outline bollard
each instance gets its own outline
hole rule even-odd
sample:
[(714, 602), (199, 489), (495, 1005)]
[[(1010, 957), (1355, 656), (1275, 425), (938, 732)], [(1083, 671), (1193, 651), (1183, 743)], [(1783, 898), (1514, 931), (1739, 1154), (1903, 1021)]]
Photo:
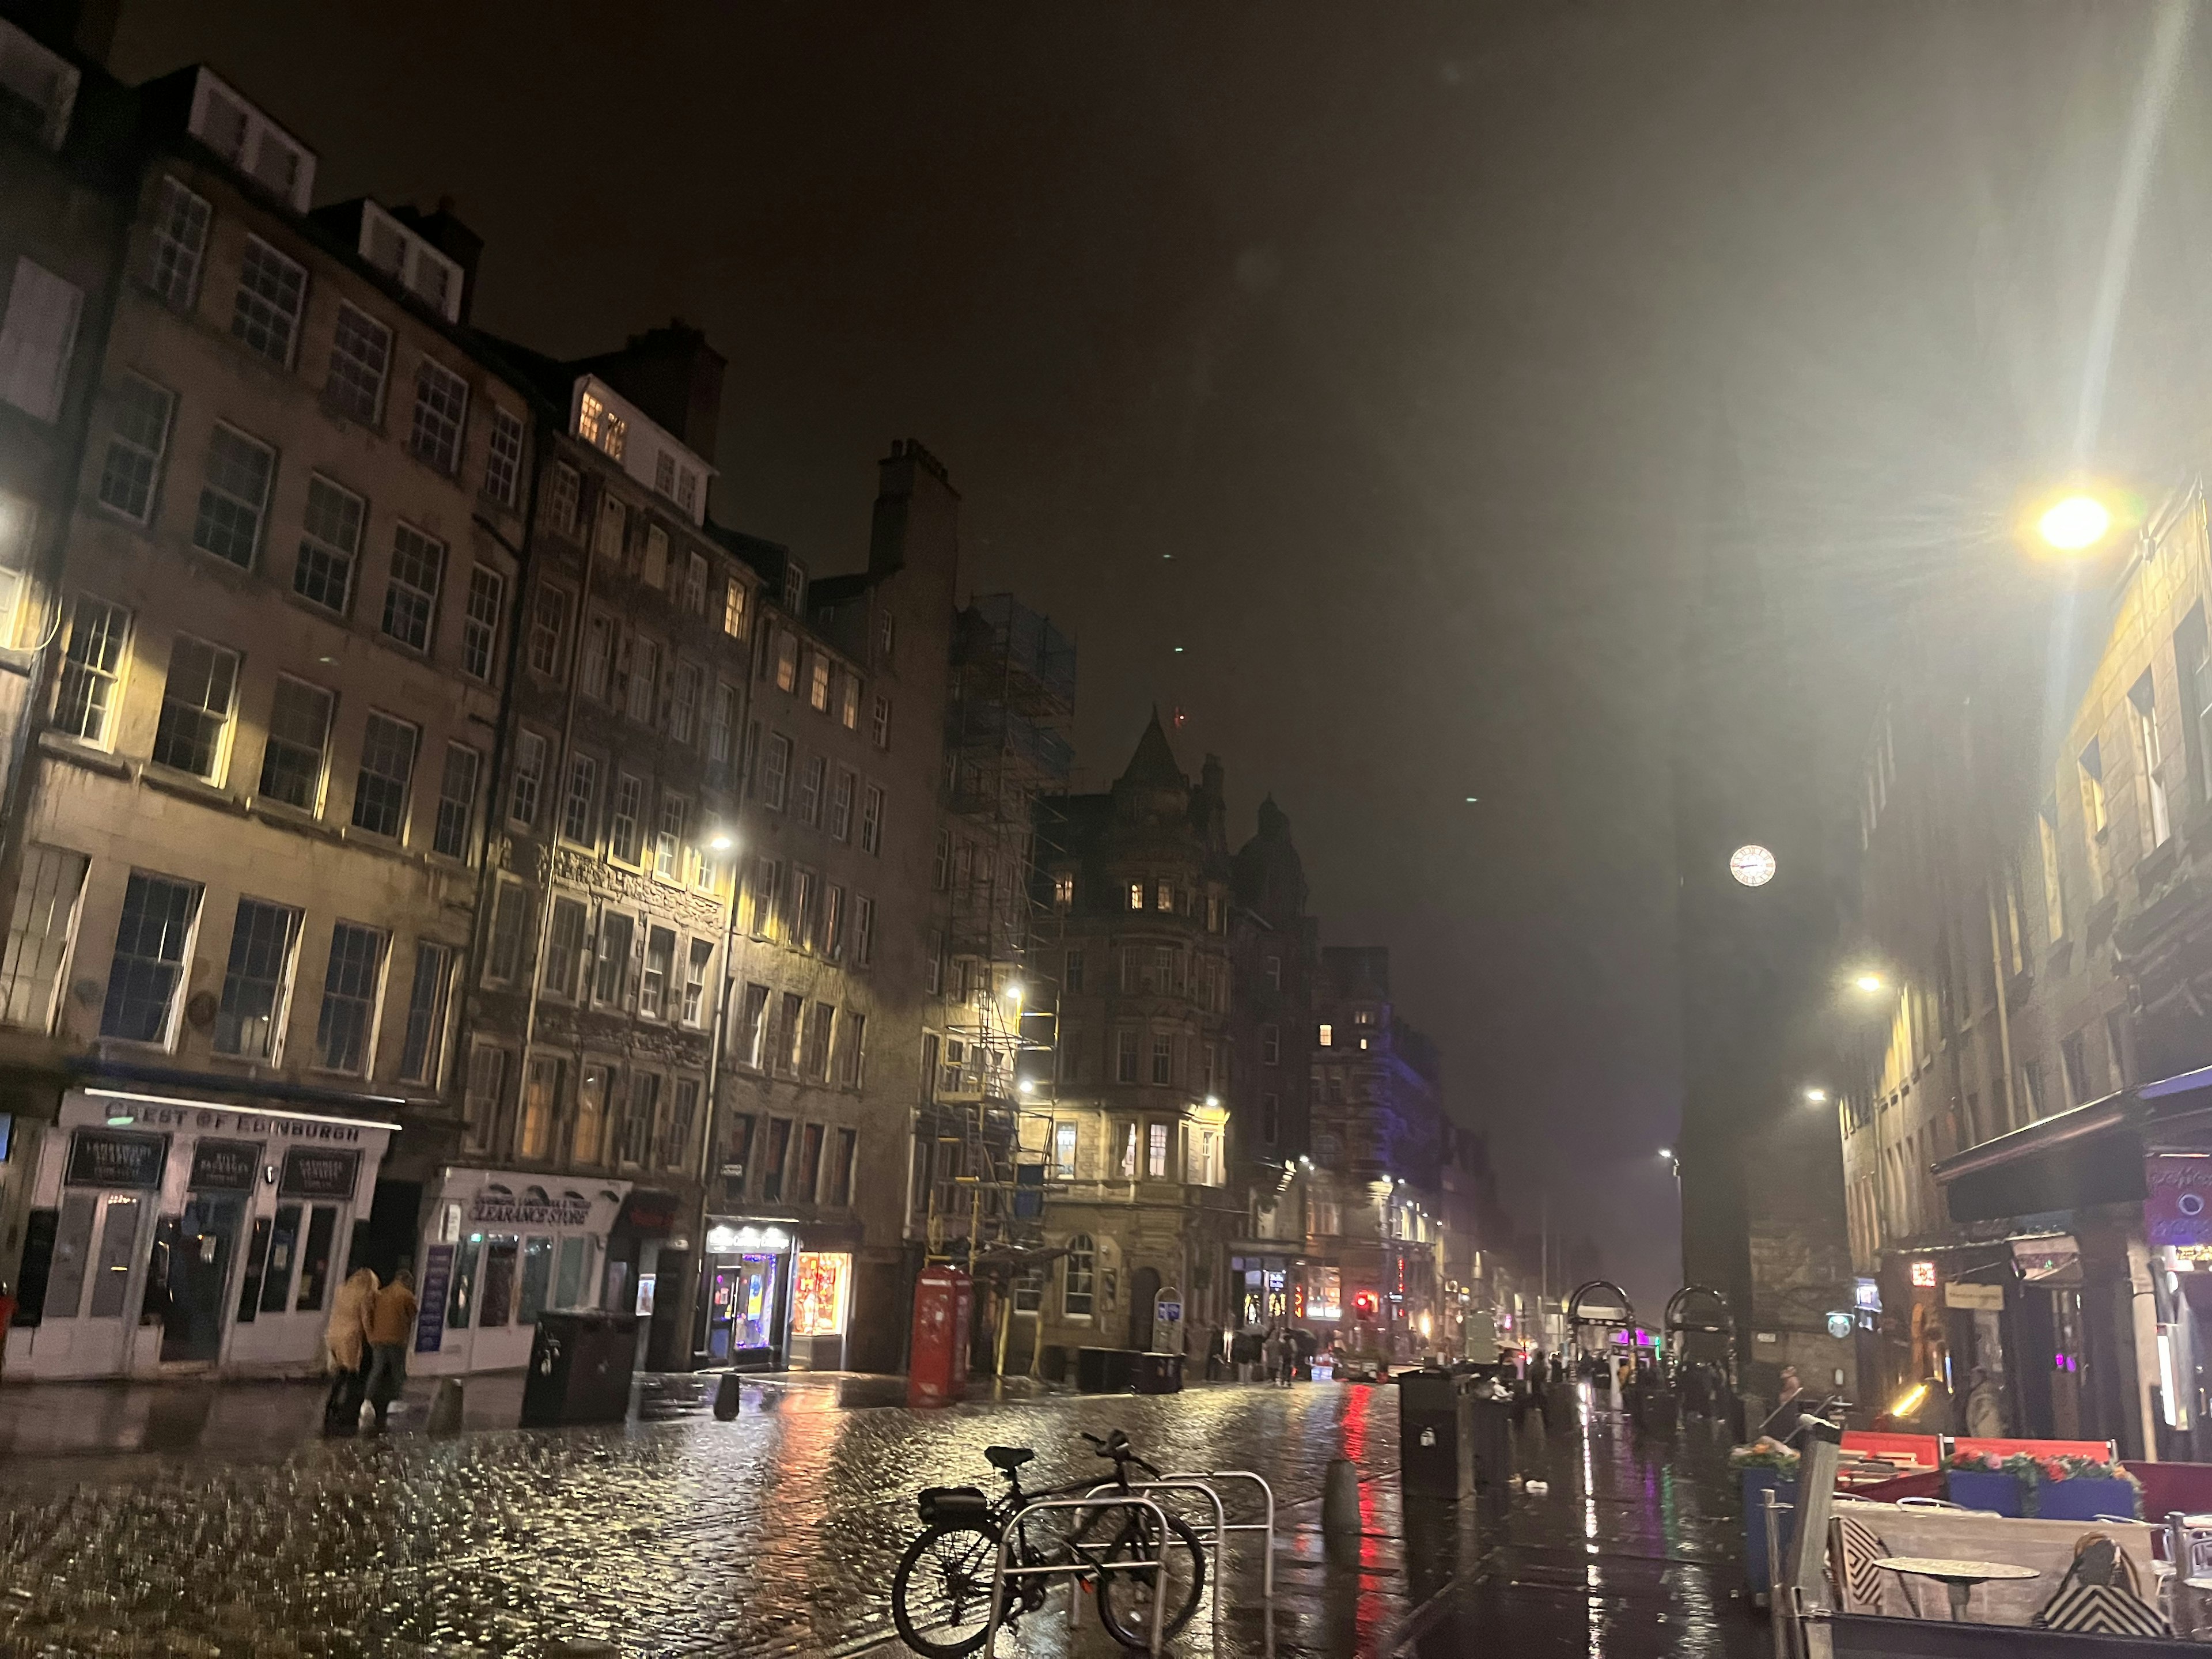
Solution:
[(426, 1431), (434, 1436), (458, 1432), (463, 1425), (464, 1387), (459, 1379), (449, 1376), (440, 1380), (426, 1419)]
[(1358, 1476), (1355, 1465), (1349, 1458), (1333, 1458), (1327, 1468), (1322, 1507), (1322, 1528), (1325, 1537), (1345, 1536), (1357, 1537), (1362, 1531)]
[(733, 1419), (739, 1413), (741, 1387), (738, 1376), (734, 1373), (725, 1373), (719, 1382), (713, 1406), (713, 1413), (717, 1419), (726, 1422)]

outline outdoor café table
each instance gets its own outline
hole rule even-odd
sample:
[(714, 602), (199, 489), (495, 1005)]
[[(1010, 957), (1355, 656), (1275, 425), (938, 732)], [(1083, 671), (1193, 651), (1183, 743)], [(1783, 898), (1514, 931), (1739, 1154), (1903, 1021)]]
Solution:
[(1965, 1622), (1971, 1590), (1980, 1583), (1996, 1580), (2027, 1580), (2041, 1577), (2038, 1570), (1998, 1562), (1924, 1558), (1882, 1558), (1873, 1563), (1878, 1568), (1937, 1580), (1944, 1583), (1948, 1593), (1953, 1622)]

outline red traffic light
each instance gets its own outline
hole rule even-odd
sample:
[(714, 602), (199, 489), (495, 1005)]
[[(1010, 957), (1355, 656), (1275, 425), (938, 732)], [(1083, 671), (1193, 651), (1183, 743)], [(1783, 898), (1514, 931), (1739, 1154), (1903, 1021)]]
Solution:
[(1376, 1313), (1377, 1303), (1376, 1296), (1370, 1292), (1362, 1291), (1355, 1294), (1352, 1304), (1355, 1315), (1361, 1319), (1371, 1319)]

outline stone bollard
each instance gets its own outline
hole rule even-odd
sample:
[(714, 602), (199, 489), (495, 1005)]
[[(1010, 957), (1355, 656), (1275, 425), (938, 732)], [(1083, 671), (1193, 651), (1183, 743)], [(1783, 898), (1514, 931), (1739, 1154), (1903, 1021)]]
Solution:
[(1358, 1536), (1362, 1531), (1357, 1468), (1350, 1458), (1333, 1458), (1327, 1468), (1321, 1527), (1325, 1537)]
[(449, 1376), (440, 1380), (426, 1419), (426, 1431), (434, 1436), (457, 1433), (462, 1426), (465, 1388), (459, 1379)]
[(726, 1422), (733, 1419), (739, 1413), (741, 1386), (739, 1377), (734, 1372), (723, 1374), (718, 1384), (713, 1405), (713, 1413), (717, 1419)]

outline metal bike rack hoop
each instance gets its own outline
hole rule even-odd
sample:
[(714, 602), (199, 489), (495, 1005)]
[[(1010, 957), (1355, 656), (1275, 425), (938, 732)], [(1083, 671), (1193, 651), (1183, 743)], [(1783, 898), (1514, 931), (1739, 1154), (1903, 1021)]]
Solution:
[[(1194, 1491), (1202, 1493), (1212, 1505), (1216, 1528), (1211, 1540), (1213, 1557), (1212, 1618), (1218, 1647), (1223, 1620), (1222, 1571), (1224, 1534), (1230, 1528), (1225, 1519), (1225, 1511), (1218, 1491), (1200, 1479), (1176, 1474), (1152, 1480), (1131, 1482), (1125, 1488), (1118, 1483), (1107, 1483), (1093, 1488), (1087, 1497), (1095, 1497), (1103, 1492), (1127, 1491), (1131, 1493), (1170, 1491)], [(1077, 1624), (1079, 1608), (1071, 1596), (1068, 1623), (1072, 1628)], [(1156, 1601), (1164, 1601), (1164, 1592), (1156, 1586)], [(1164, 1562), (1167, 1542), (1164, 1539), (1162, 1547)]]
[(1236, 1480), (1250, 1481), (1259, 1487), (1263, 1497), (1266, 1520), (1261, 1523), (1224, 1523), (1224, 1531), (1266, 1532), (1267, 1537), (1266, 1554), (1263, 1562), (1263, 1598), (1272, 1603), (1274, 1580), (1273, 1564), (1276, 1546), (1275, 1533), (1276, 1502), (1271, 1484), (1254, 1471), (1224, 1470), (1201, 1472), (1178, 1472), (1170, 1479), (1188, 1479), (1210, 1482)]
[[(1156, 1577), (1148, 1652), (1156, 1658), (1160, 1654), (1165, 1595), (1161, 1569), (1168, 1532), (1166, 1512), (1152, 1499), (1133, 1494), (1115, 1497), (1047, 1499), (1029, 1504), (1009, 1518), (999, 1538), (993, 1571), (990, 1613), (981, 1651), (988, 1656), (993, 1654), (1005, 1607), (1006, 1580), (1018, 1577), (1044, 1577), (1064, 1574), (1079, 1578), (1088, 1573), (1115, 1571), (1152, 1571)], [(1095, 1510), (1115, 1508), (1151, 1511), (1158, 1522), (1159, 1550), (1149, 1562), (1085, 1561), (1072, 1543), (1067, 1546), (1075, 1561), (1033, 1566), (1008, 1566), (1009, 1543), (1019, 1536), (1018, 1522), (1046, 1510)]]

